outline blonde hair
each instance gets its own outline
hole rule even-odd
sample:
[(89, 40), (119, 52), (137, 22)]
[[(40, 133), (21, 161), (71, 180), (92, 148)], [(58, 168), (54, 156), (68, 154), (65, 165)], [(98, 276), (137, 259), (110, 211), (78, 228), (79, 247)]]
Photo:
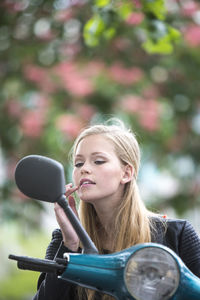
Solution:
[[(150, 221), (149, 217), (151, 213), (146, 208), (140, 197), (137, 183), (137, 179), (140, 163), (140, 149), (135, 135), (131, 130), (126, 128), (122, 122), (118, 119), (113, 125), (113, 121), (109, 120), (110, 124), (105, 124), (93, 125), (83, 130), (75, 141), (73, 149), (73, 155), (75, 155), (79, 143), (85, 138), (92, 135), (101, 135), (113, 144), (115, 152), (117, 156), (123, 165), (129, 165), (133, 167), (134, 171), (134, 176), (132, 180), (125, 185), (123, 198), (115, 217), (113, 243), (112, 252), (116, 252), (140, 243), (151, 242)], [(86, 230), (98, 249), (100, 253), (103, 253), (103, 246), (99, 234), (99, 220), (93, 205), (89, 203), (81, 201), (80, 206), (80, 215), (81, 221)], [(90, 290), (86, 290), (87, 299), (94, 299), (95, 292)], [(82, 288), (78, 288), (79, 292), (79, 299), (86, 299), (81, 296)], [(114, 299), (110, 296), (106, 295), (101, 299)]]

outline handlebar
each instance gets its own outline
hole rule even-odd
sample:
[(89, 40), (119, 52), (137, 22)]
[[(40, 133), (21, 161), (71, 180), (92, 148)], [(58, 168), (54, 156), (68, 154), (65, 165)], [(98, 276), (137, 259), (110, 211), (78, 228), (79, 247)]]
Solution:
[(68, 263), (66, 259), (55, 258), (57, 259), (55, 260), (41, 259), (29, 257), (27, 256), (23, 256), (9, 255), (9, 259), (16, 260), (18, 268), (24, 270), (29, 270), (41, 272), (52, 273), (56, 273), (57, 275), (61, 275), (64, 271)]

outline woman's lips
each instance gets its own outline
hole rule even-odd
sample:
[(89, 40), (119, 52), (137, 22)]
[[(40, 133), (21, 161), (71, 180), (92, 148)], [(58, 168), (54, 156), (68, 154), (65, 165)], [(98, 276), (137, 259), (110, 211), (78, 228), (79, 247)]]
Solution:
[(93, 185), (96, 183), (89, 179), (83, 179), (80, 181), (80, 185), (78, 186), (82, 187), (86, 187), (92, 185)]

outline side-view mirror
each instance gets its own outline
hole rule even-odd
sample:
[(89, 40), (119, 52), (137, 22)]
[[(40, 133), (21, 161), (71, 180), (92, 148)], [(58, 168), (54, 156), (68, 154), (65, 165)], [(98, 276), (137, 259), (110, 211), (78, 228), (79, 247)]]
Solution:
[(58, 162), (54, 160), (47, 157), (36, 155), (29, 155), (20, 160), (16, 167), (15, 174), (15, 180), (18, 187), (21, 192), (27, 196), (34, 199), (53, 203), (57, 202), (61, 206), (65, 212), (69, 220), (74, 228), (82, 243), (84, 249), (83, 252), (89, 254), (97, 254), (98, 251), (85, 230), (82, 226), (79, 220), (69, 205), (67, 200), (65, 196), (65, 177), (63, 165)]
[(36, 155), (30, 155), (25, 157), (19, 161), (16, 167), (15, 174), (15, 178), (16, 184), (20, 191), (29, 197), (35, 199), (43, 201), (52, 202), (52, 203), (57, 202), (60, 197), (65, 193), (65, 180), (64, 169), (62, 165), (58, 162), (54, 160), (47, 157)]

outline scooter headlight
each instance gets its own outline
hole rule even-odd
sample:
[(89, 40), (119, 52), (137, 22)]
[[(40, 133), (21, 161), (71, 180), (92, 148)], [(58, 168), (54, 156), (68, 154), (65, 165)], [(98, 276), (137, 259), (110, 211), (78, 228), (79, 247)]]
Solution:
[(175, 292), (178, 286), (179, 282), (179, 269), (176, 261), (170, 253), (165, 250), (161, 248), (151, 247), (146, 247), (140, 249), (133, 254), (128, 261), (124, 272), (125, 282), (127, 288), (129, 292), (135, 299), (140, 300), (166, 300), (170, 298)]

